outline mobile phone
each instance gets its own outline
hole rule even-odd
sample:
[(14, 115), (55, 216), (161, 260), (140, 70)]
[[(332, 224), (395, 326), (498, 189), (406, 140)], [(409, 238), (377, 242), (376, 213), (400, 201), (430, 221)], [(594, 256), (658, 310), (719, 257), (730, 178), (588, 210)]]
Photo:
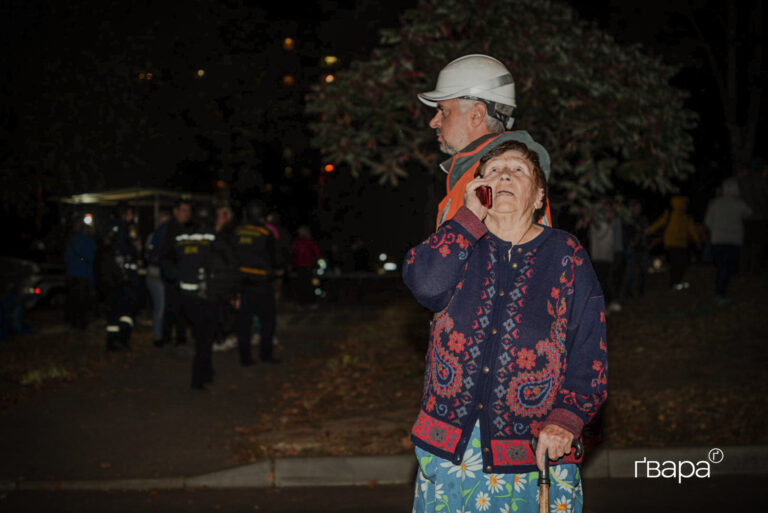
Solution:
[(479, 199), (483, 206), (487, 208), (492, 208), (492, 190), (490, 186), (485, 185), (478, 187), (475, 191)]

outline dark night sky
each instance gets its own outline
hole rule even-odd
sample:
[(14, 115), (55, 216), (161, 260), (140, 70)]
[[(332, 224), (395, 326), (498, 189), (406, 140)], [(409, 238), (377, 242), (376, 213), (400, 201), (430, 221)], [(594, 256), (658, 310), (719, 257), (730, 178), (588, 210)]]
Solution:
[[(691, 30), (681, 13), (688, 4), (713, 6), (707, 13), (702, 25), (716, 29), (722, 21), (723, 2), (669, 0), (663, 3), (634, 0), (597, 0), (571, 2), (583, 18), (595, 22), (623, 44), (641, 43), (649, 52), (661, 55), (665, 61), (682, 66), (681, 71), (675, 79), (675, 85), (690, 91), (689, 107), (700, 115), (699, 126), (694, 136), (697, 147), (692, 159), (697, 169), (697, 174), (680, 187), (694, 199), (694, 209), (702, 209), (715, 187), (729, 172), (727, 162), (727, 136), (714, 82), (703, 58), (684, 44), (682, 36)], [(416, 0), (374, 1), (325, 0), (309, 4), (294, 2), (272, 2), (266, 7), (260, 2), (251, 4), (266, 11), (264, 35), (274, 38), (276, 26), (283, 26), (305, 44), (303, 51), (311, 53), (313, 59), (326, 52), (338, 55), (344, 65), (355, 59), (365, 59), (377, 42), (379, 28), (397, 26), (400, 12), (417, 4)], [(39, 30), (54, 25), (61, 11), (51, 15), (48, 7), (60, 3), (41, 0), (23, 4), (5, 0), (2, 10), (17, 16), (3, 16), (6, 21), (4, 42), (10, 46), (14, 58), (5, 76), (30, 70), (28, 59), (35, 56)], [(155, 168), (142, 171), (107, 174), (105, 186), (112, 187), (141, 183), (145, 185), (183, 185), (174, 179), (170, 170), (166, 176)], [(147, 0), (134, 3), (136, 16), (123, 19), (126, 30), (141, 33), (141, 13), (142, 9), (157, 10), (160, 3)], [(78, 45), (88, 46), (90, 27), (83, 27), (72, 40), (60, 42), (76, 53)], [(282, 170), (278, 148), (265, 151), (267, 165)], [(197, 164), (192, 163), (176, 170), (177, 178), (195, 171), (195, 166), (211, 166), (210, 162), (203, 159)], [(170, 26), (185, 19), (177, 13), (165, 11)], [(765, 145), (757, 143), (755, 156), (765, 158)], [(757, 141), (765, 140), (765, 123), (759, 129)], [(264, 65), (269, 68), (287, 65), (273, 60)], [(766, 113), (768, 101), (762, 101), (762, 112)], [(415, 179), (420, 187), (429, 186), (420, 179)], [(382, 201), (388, 201), (391, 194), (381, 194)], [(199, 186), (203, 191), (211, 185), (204, 183)], [(300, 104), (302, 93), (293, 97)], [(319, 155), (308, 150), (310, 155), (319, 160)], [(93, 3), (104, 8), (104, 2)], [(25, 42), (21, 48), (18, 41)]]

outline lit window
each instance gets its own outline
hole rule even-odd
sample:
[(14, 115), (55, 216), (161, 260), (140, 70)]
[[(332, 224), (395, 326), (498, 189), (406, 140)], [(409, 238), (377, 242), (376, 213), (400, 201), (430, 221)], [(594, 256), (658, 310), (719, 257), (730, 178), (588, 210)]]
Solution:
[(325, 74), (324, 81), (327, 83), (331, 83), (335, 80), (335, 76), (332, 74), (327, 74), (326, 76)]
[(326, 66), (332, 66), (337, 64), (339, 59), (335, 56), (330, 55), (328, 56), (323, 57), (323, 64)]
[(283, 41), (283, 47), (284, 49), (289, 51), (294, 49), (295, 45), (295, 40), (289, 37), (286, 37)]
[(291, 87), (296, 84), (295, 83), (295, 78), (291, 75), (284, 75), (282, 81), (283, 81), (283, 85), (287, 87)]
[(198, 69), (196, 75), (198, 76), (196, 77), (202, 78), (205, 74), (206, 73), (204, 69)]

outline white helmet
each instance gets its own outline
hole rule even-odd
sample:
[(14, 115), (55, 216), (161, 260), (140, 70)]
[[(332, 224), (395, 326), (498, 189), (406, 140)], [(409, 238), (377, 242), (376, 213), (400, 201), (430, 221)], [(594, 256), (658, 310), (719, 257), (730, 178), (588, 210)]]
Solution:
[(488, 106), (488, 114), (507, 124), (511, 116), (512, 110), (516, 107), (514, 81), (512, 76), (505, 66), (498, 60), (489, 56), (480, 54), (471, 54), (459, 58), (449, 63), (440, 71), (435, 89), (432, 91), (418, 94), (418, 99), (428, 106), (435, 107), (439, 101), (457, 98), (462, 98), (482, 101)]

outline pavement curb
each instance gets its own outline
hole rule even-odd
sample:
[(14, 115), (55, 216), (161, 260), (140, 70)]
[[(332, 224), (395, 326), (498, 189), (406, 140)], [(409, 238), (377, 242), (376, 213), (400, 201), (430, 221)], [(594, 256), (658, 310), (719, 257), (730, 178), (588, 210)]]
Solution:
[[(281, 458), (263, 461), (196, 476), (143, 479), (45, 481), (22, 481), (0, 480), (0, 492), (25, 491), (62, 491), (115, 490), (134, 491), (160, 489), (209, 488), (214, 489), (311, 486), (348, 486), (378, 484), (400, 484), (414, 482), (418, 462), (412, 454), (388, 456), (327, 457), (305, 458)], [(696, 465), (707, 461), (712, 476), (768, 474), (768, 445), (753, 446), (720, 446), (723, 460), (716, 463), (709, 458), (712, 447), (697, 447), (633, 449), (598, 449), (587, 460), (583, 469), (584, 479), (645, 477), (644, 462), (657, 462), (661, 465), (688, 461)]]

